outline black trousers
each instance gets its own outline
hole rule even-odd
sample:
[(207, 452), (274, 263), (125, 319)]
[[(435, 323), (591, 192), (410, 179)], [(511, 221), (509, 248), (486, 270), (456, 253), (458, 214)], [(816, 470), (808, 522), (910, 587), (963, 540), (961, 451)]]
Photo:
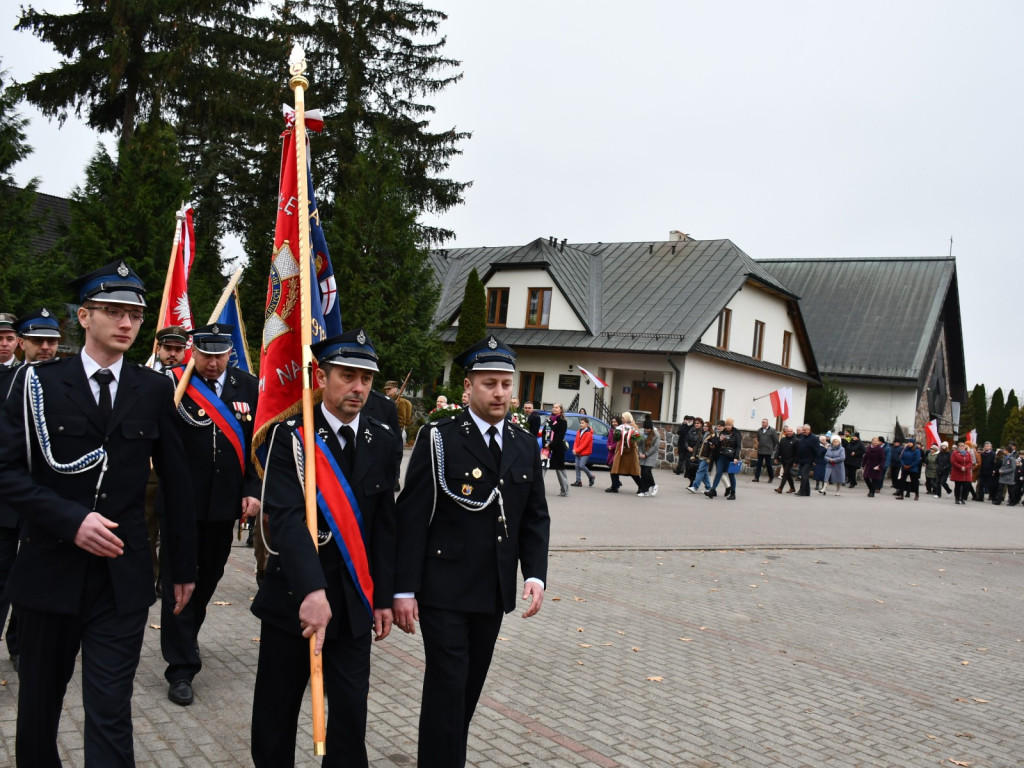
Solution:
[(57, 747), (57, 735), (64, 697), (80, 648), (82, 657), (82, 679), (84, 718), (84, 765), (117, 768), (126, 768), (135, 766), (131, 712), (133, 683), (140, 656), (148, 614), (147, 608), (119, 616), (105, 558), (92, 557), (85, 581), (81, 612), (76, 615), (61, 615), (18, 606), (19, 628), (22, 645), (16, 745), (17, 768), (59, 768), (61, 764)]
[(163, 565), (161, 620), (161, 650), (166, 663), (165, 678), (171, 683), (184, 679), (191, 682), (202, 668), (198, 647), (198, 636), (206, 617), (207, 609), (219, 581), (223, 575), (226, 562), (230, 552), (234, 521), (197, 521), (197, 576), (195, 589), (189, 603), (179, 615), (175, 616), (173, 610), (175, 605), (170, 567), (164, 554), (167, 549), (162, 547)]
[(784, 462), (780, 465), (781, 471), (781, 475), (779, 487), (780, 489), (788, 482), (790, 489), (795, 490), (795, 487), (792, 472), (795, 463), (791, 461), (789, 462)]
[(3, 594), (17, 553), (19, 532), (17, 527), (13, 528), (0, 526), (0, 634), (5, 636), (10, 656), (19, 655), (17, 624), (17, 615), (11, 611), (10, 625), (6, 625), (8, 614), (10, 610), (10, 601)]
[[(294, 765), (298, 719), (310, 676), (309, 640), (263, 622), (253, 703), (251, 733), (251, 754), (255, 768), (286, 768)], [(322, 652), (325, 695), (330, 711), (326, 729), (326, 753), (322, 765), (326, 768), (365, 768), (368, 763), (365, 741), (370, 672), (371, 631), (353, 639), (346, 630), (341, 637), (326, 639)], [(332, 621), (345, 621), (344, 617), (333, 617)]]
[(470, 613), (420, 605), (419, 610), (426, 662), (419, 727), (418, 754), (418, 768), (463, 768), (466, 760), (468, 729), (486, 678), (503, 617), (502, 613)]
[(766, 468), (770, 483), (772, 479), (772, 454), (762, 454), (758, 453), (755, 468), (754, 480), (758, 482), (761, 475), (762, 465)]
[(900, 475), (900, 484), (899, 488), (901, 494), (908, 496), (912, 493), (919, 496), (919, 486), (920, 472), (913, 472), (903, 469)]
[(797, 495), (810, 496), (810, 480), (813, 474), (814, 468), (813, 462), (799, 463), (800, 487)]

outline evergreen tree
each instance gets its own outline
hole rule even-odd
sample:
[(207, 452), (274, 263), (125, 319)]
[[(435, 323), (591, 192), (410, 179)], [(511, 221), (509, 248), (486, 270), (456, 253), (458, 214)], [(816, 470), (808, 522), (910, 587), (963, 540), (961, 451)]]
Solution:
[(1006, 403), (1004, 409), (1006, 417), (1007, 422), (1012, 414), (1019, 409), (1020, 405), (1015, 391), (1012, 388), (1006, 398)]
[(357, 154), (351, 175), (358, 185), (353, 195), (337, 202), (333, 219), (324, 223), (336, 276), (343, 324), (346, 329), (365, 328), (375, 344), (382, 363), (382, 378), (402, 379), (412, 370), (411, 386), (429, 382), (443, 362), (443, 350), (437, 330), (431, 325), (439, 294), (426, 249), (417, 240), (415, 226), (416, 211), (412, 206), (401, 175), (399, 154), (379, 136), (372, 139), (366, 151)]
[(997, 388), (993, 394), (989, 408), (988, 415), (987, 433), (984, 439), (992, 442), (994, 447), (998, 447), (1003, 445), (1002, 436), (1007, 414), (1006, 412), (1003, 392), (1001, 388)]
[[(445, 38), (436, 36), (445, 14), (406, 0), (296, 0), (285, 5), (279, 14), (287, 37), (301, 42), (305, 49), (311, 84), (307, 107), (321, 107), (329, 117), (324, 135), (318, 141), (318, 172), (325, 191), (318, 201), (326, 221), (332, 218), (334, 205), (359, 192), (356, 160), (374, 135), (380, 137), (398, 153), (400, 174), (409, 205), (417, 212), (442, 213), (460, 202), (467, 184), (440, 177), (448, 168), (451, 158), (460, 153), (458, 144), (470, 134), (452, 129), (433, 132), (428, 122), (435, 109), (421, 99), (436, 94), (461, 79), (460, 62), (443, 56)], [(420, 242), (428, 245), (450, 239), (454, 234), (446, 229), (416, 224)]]
[(19, 93), (7, 84), (7, 73), (0, 68), (0, 253), (4, 254), (4, 267), (0, 272), (0, 311), (20, 314), (36, 305), (51, 304), (52, 283), (48, 270), (52, 265), (49, 260), (32, 253), (32, 239), (39, 227), (31, 214), (37, 182), (34, 178), (23, 190), (17, 187), (11, 172), (14, 166), (33, 151), (27, 143), (25, 129), (27, 122), (17, 110), (21, 100)]
[(833, 428), (838, 418), (848, 405), (849, 397), (844, 388), (829, 377), (823, 375), (821, 388), (808, 389), (805, 410), (804, 422), (810, 425), (815, 433), (823, 433)]
[[(467, 277), (463, 301), (460, 308), (454, 349), (454, 353), (458, 354), (482, 339), (486, 332), (486, 292), (475, 268), (473, 268)], [(449, 380), (452, 386), (462, 385), (465, 377), (465, 372), (462, 367), (452, 362)]]
[(1012, 440), (1018, 445), (1019, 449), (1024, 447), (1024, 409), (1019, 408), (1015, 408), (1009, 415), (1003, 428), (1003, 444)]
[(984, 384), (979, 383), (974, 386), (970, 396), (971, 414), (973, 418), (973, 428), (977, 429), (979, 444), (983, 444), (987, 440), (991, 440), (988, 431), (988, 406), (985, 388)]
[[(87, 167), (85, 185), (72, 192), (70, 231), (63, 245), (70, 257), (66, 266), (69, 278), (122, 258), (134, 268), (148, 288), (146, 318), (128, 358), (137, 361), (145, 360), (151, 352), (162, 290), (168, 265), (175, 224), (174, 215), (190, 188), (182, 170), (176, 162), (177, 152), (174, 131), (165, 124), (158, 121), (139, 126), (128, 144), (121, 148), (115, 161), (101, 145)], [(220, 274), (206, 275), (193, 270), (189, 285), (193, 308), (204, 303), (211, 309), (222, 286)]]

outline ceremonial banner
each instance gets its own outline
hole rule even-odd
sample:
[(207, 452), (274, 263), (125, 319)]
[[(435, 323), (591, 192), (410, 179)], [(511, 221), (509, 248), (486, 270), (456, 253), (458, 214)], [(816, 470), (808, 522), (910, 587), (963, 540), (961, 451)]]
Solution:
[(244, 324), (238, 305), (237, 287), (232, 292), (226, 304), (215, 322), (221, 325), (230, 325), (234, 327), (232, 334), (233, 347), (230, 353), (228, 365), (249, 373), (253, 373)]
[(927, 439), (926, 442), (926, 447), (929, 448), (933, 445), (941, 443), (937, 420), (932, 420), (924, 425), (924, 431)]
[[(296, 162), (294, 116), (286, 105), (285, 116), (287, 127), (282, 135), (283, 139), (278, 205), (273, 253), (268, 282), (265, 316), (260, 352), (259, 396), (252, 443), (254, 460), (262, 472), (266, 438), (273, 424), (300, 412), (303, 386), (302, 378), (301, 311), (298, 176)], [(341, 318), (334, 287), (333, 270), (319, 223), (319, 217), (312, 191), (311, 161), (307, 161), (305, 176), (310, 203), (306, 214), (309, 218), (311, 249), (310, 270), (331, 289), (326, 298), (334, 318), (329, 325), (325, 320), (321, 291), (310, 291), (312, 344), (341, 331)], [(315, 113), (311, 110), (305, 114), (312, 118)]]
[[(179, 325), (190, 331), (194, 330), (192, 312), (188, 295), (188, 279), (195, 255), (193, 212), (191, 205), (185, 205), (184, 216), (180, 221), (176, 249), (170, 271), (168, 294), (164, 303), (165, 308), (163, 316), (158, 320), (158, 329), (173, 325)], [(182, 362), (187, 363), (191, 356), (192, 341), (190, 337), (186, 343), (185, 355)]]

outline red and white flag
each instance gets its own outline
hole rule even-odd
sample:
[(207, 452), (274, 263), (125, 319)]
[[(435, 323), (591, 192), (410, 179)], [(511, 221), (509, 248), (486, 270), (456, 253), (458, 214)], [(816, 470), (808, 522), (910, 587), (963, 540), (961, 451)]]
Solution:
[(792, 387), (784, 387), (770, 393), (770, 398), (773, 416), (780, 417), (785, 420), (790, 418), (793, 393)]
[(581, 366), (577, 366), (580, 372), (585, 376), (593, 381), (594, 385), (597, 389), (602, 389), (608, 387), (607, 383)]
[[(183, 212), (179, 212), (179, 220), (177, 238), (177, 248), (173, 257), (168, 293), (164, 315), (158, 322), (158, 329), (174, 325), (180, 326), (189, 331), (194, 330), (193, 319), (188, 292), (188, 281), (195, 255), (195, 248), (193, 218), (193, 207), (189, 204), (185, 204)], [(185, 356), (182, 362), (186, 364), (191, 356), (191, 337), (186, 344)]]
[(924, 429), (926, 437), (926, 447), (930, 448), (933, 445), (941, 443), (937, 422), (934, 418), (933, 420), (924, 425)]
[(977, 445), (977, 428), (970, 430), (967, 436), (967, 440), (973, 444)]

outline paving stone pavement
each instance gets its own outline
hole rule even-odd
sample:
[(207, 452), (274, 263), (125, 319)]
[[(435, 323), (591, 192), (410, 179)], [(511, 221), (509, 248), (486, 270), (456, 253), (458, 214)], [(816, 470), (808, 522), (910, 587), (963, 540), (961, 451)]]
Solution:
[[(660, 470), (657, 498), (602, 493), (609, 476), (600, 472), (595, 488), (573, 488), (569, 498), (558, 498), (553, 473), (547, 478), (553, 525), (548, 593), (542, 611), (535, 618), (506, 617), (483, 698), (471, 728), (469, 765), (479, 768), (598, 766), (602, 768), (665, 766), (1024, 766), (1024, 509), (922, 497), (918, 502), (897, 502), (888, 493), (866, 500), (860, 487), (836, 497), (793, 498), (741, 477), (737, 502), (687, 494), (682, 479)], [(195, 683), (196, 703), (184, 709), (167, 701), (157, 629), (148, 631), (133, 700), (138, 766), (248, 766), (249, 717), (260, 626), (247, 610), (255, 589), (251, 550), (236, 545), (200, 640), (205, 667)], [(373, 768), (414, 765), (423, 655), (420, 638), (397, 632), (374, 648), (367, 743)], [(0, 662), (0, 766), (12, 765), (18, 682), (5, 655)], [(68, 692), (59, 741), (66, 766), (83, 766), (81, 692), (77, 675)], [(314, 766), (307, 705), (296, 765)]]

